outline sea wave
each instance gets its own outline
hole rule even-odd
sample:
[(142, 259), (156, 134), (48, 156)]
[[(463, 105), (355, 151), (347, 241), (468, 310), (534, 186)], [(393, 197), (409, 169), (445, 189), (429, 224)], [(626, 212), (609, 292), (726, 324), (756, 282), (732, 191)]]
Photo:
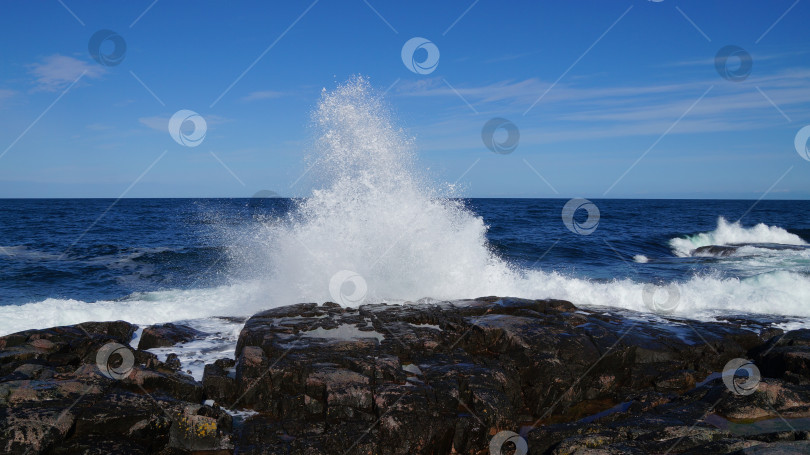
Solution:
[[(672, 238), (669, 243), (675, 256), (684, 257), (692, 256), (694, 251), (702, 247), (717, 246), (742, 246), (747, 245), (751, 247), (768, 244), (775, 245), (789, 245), (808, 246), (808, 243), (799, 236), (777, 226), (769, 226), (763, 223), (750, 227), (743, 227), (740, 221), (731, 223), (719, 216), (716, 229), (712, 231), (684, 237)], [(760, 250), (768, 248), (760, 248)]]
[(123, 320), (140, 325), (149, 325), (159, 323), (223, 316), (249, 316), (262, 309), (274, 306), (266, 289), (257, 282), (243, 282), (238, 284), (198, 289), (179, 289), (150, 292), (138, 292), (119, 300), (106, 300), (91, 302), (73, 299), (63, 299), (51, 298), (19, 305), (0, 306), (0, 334), (4, 335), (24, 330), (76, 324), (89, 321), (102, 321)]

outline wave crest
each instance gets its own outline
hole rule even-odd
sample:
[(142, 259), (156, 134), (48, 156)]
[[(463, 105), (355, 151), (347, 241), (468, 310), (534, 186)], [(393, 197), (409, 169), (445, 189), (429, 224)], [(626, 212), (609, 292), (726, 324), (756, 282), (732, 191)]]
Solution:
[(797, 235), (793, 234), (778, 226), (771, 226), (761, 223), (749, 228), (743, 227), (739, 221), (732, 223), (728, 222), (724, 217), (718, 217), (717, 227), (714, 231), (684, 237), (674, 238), (669, 242), (673, 252), (677, 257), (690, 257), (693, 251), (701, 247), (714, 246), (729, 246), (751, 244), (774, 244), (807, 246), (807, 242)]

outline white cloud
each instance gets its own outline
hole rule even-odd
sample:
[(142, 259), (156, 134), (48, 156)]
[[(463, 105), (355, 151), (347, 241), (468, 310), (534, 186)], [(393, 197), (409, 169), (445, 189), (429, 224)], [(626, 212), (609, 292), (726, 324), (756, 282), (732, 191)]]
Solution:
[(272, 99), (278, 98), (287, 95), (283, 92), (275, 91), (267, 90), (269, 91), (255, 91), (244, 97), (240, 99), (247, 102), (259, 100)]
[[(454, 131), (454, 125), (463, 130), (466, 117), (457, 115), (467, 109), (459, 95), (473, 105), (480, 114), (500, 115), (525, 124), (535, 124), (538, 117), (543, 118), (542, 125), (554, 125), (554, 132), (545, 131), (545, 138), (555, 137), (564, 130), (560, 139), (592, 134), (596, 137), (651, 134), (663, 131), (688, 109), (710, 86), (715, 86), (678, 126), (678, 133), (741, 130), (769, 127), (785, 120), (771, 101), (789, 116), (798, 115), (810, 101), (810, 89), (806, 85), (810, 69), (790, 68), (774, 73), (751, 77), (741, 84), (725, 81), (718, 77), (671, 83), (584, 87), (578, 84), (560, 83), (553, 87), (536, 107), (524, 118), (524, 112), (550, 87), (549, 83), (535, 78), (517, 81), (507, 80), (480, 86), (455, 85), (453, 90), (440, 80), (425, 79), (397, 84), (396, 91), (398, 95), (412, 97), (442, 97), (450, 101), (450, 106), (441, 114), (443, 121), (433, 122), (447, 132)], [(768, 95), (764, 98), (759, 90)]]
[(83, 61), (72, 57), (56, 54), (44, 58), (40, 63), (29, 64), (30, 72), (35, 78), (35, 82), (38, 90), (51, 91), (59, 91), (75, 81), (83, 74), (88, 78), (97, 78), (103, 75), (107, 71), (99, 65)]
[[(562, 82), (553, 87), (536, 107), (524, 116), (527, 108), (550, 87), (550, 83), (534, 78), (523, 80), (507, 80), (481, 85), (455, 84), (453, 91), (440, 79), (421, 79), (417, 81), (403, 81), (396, 86), (396, 95), (405, 97), (445, 99), (429, 124), (411, 126), (420, 138), (420, 147), (434, 152), (481, 148), (480, 131), (485, 117), (500, 116), (513, 121), (521, 130), (521, 147), (586, 140), (648, 136), (655, 138), (671, 128), (670, 134), (708, 133), (757, 130), (781, 127), (789, 124), (782, 112), (795, 120), (801, 117), (810, 103), (810, 90), (805, 83), (810, 76), (809, 68), (786, 68), (763, 75), (754, 74), (742, 83), (725, 82), (720, 76), (660, 83), (653, 81), (631, 85), (621, 82), (588, 86), (578, 83)], [(710, 86), (714, 87), (672, 129), (674, 124)], [(469, 109), (459, 95), (473, 105), (480, 115), (470, 115)]]

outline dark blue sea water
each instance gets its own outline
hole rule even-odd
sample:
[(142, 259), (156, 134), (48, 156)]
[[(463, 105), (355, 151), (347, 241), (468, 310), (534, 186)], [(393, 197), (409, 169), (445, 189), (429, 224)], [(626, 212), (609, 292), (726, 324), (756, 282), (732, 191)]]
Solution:
[[(0, 305), (18, 305), (52, 299), (91, 302), (126, 298), (134, 293), (183, 289), (212, 288), (242, 277), (229, 252), (231, 237), (225, 233), (239, 230), (270, 217), (284, 215), (294, 203), (290, 199), (271, 198), (265, 199), (121, 199), (66, 199), (0, 200)], [(743, 278), (785, 270), (807, 276), (810, 260), (803, 252), (772, 250), (732, 257), (679, 257), (670, 243), (672, 239), (717, 231), (719, 216), (733, 223), (742, 217), (738, 231), (727, 234), (742, 236), (759, 223), (791, 233), (810, 242), (810, 201), (630, 200), (592, 200), (601, 213), (597, 228), (591, 235), (577, 235), (566, 227), (560, 214), (566, 199), (472, 199), (463, 202), (488, 225), (487, 236), (494, 254), (521, 269), (535, 269), (603, 282), (625, 278), (640, 282), (686, 281), (692, 276), (713, 273), (717, 276)], [(779, 243), (778, 235), (768, 231), (753, 239), (741, 238), (739, 243)], [(582, 223), (587, 213), (583, 210), (574, 215)]]
[(88, 301), (119, 299), (132, 293), (169, 289), (189, 289), (226, 283), (228, 276), (227, 240), (221, 232), (237, 225), (254, 222), (256, 216), (287, 210), (291, 202), (285, 199), (123, 199), (117, 202), (113, 199), (0, 199), (0, 284), (0, 305), (15, 305), (52, 298)]

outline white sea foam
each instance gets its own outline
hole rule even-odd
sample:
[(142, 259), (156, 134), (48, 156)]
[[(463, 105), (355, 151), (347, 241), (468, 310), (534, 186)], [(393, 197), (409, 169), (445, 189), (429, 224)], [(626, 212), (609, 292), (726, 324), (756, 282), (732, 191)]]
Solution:
[[(85, 321), (126, 320), (140, 325), (226, 315), (248, 316), (258, 311), (284, 303), (271, 298), (265, 282), (253, 281), (206, 289), (152, 292), (138, 295), (121, 301), (88, 302), (52, 299), (23, 305), (0, 307), (0, 335), (28, 329), (74, 324)], [(743, 279), (700, 276), (676, 284), (680, 297), (672, 316), (710, 321), (721, 314), (760, 314), (810, 317), (810, 282), (805, 275), (783, 271), (767, 273)], [(526, 271), (518, 274), (498, 275), (500, 282), (494, 277), (487, 283), (478, 285), (467, 280), (435, 289), (441, 299), (450, 299), (497, 295), (530, 298), (555, 298), (569, 300), (580, 306), (612, 307), (644, 312), (654, 311), (642, 298), (644, 285), (627, 279), (601, 283), (567, 276), (554, 272)], [(407, 300), (414, 301), (425, 294), (416, 288), (398, 298), (388, 300), (395, 303)], [(304, 301), (321, 301), (330, 299), (309, 298)], [(370, 297), (364, 303), (378, 300)]]
[(688, 257), (695, 248), (712, 245), (761, 244), (808, 245), (805, 241), (797, 235), (790, 233), (778, 226), (769, 226), (763, 223), (758, 224), (752, 227), (743, 227), (739, 221), (731, 223), (721, 216), (717, 223), (717, 228), (713, 231), (690, 236), (671, 239), (670, 244), (674, 254), (681, 257)]
[[(424, 297), (447, 300), (493, 295), (567, 299), (578, 305), (607, 306), (640, 311), (652, 311), (642, 298), (644, 285), (628, 279), (603, 282), (574, 278), (559, 273), (519, 269), (494, 255), (486, 239), (486, 227), (482, 219), (423, 179), (414, 169), (409, 139), (392, 124), (388, 112), (365, 80), (356, 79), (330, 93), (325, 92), (314, 117), (321, 131), (316, 162), (312, 172), (319, 176), (323, 185), (308, 198), (299, 201), (290, 214), (281, 220), (257, 221), (250, 232), (233, 235), (232, 261), (236, 269), (252, 271), (253, 277), (215, 288), (142, 293), (120, 301), (96, 302), (51, 299), (14, 307), (0, 307), (0, 333), (96, 320), (122, 319), (144, 324), (227, 315), (250, 315), (261, 309), (300, 302), (321, 302), (334, 299), (329, 290), (330, 278), (344, 269), (362, 276), (369, 290), (362, 303), (415, 301)], [(743, 279), (706, 275), (676, 284), (681, 298), (672, 315), (707, 320), (725, 312), (793, 315), (810, 317), (810, 282), (804, 274), (782, 271), (770, 271)], [(720, 219), (716, 230), (687, 239), (673, 239), (673, 249), (686, 255), (697, 246), (752, 242), (804, 244), (802, 240), (780, 228), (761, 225), (748, 228)]]
[(242, 323), (228, 319), (216, 318), (208, 318), (183, 321), (178, 321), (205, 333), (197, 339), (173, 346), (148, 349), (156, 355), (160, 361), (166, 361), (168, 354), (177, 354), (183, 372), (190, 374), (195, 380), (202, 381), (205, 365), (221, 358), (233, 358), (239, 334), (243, 325)]
[(124, 320), (135, 324), (142, 325), (219, 316), (248, 316), (260, 310), (274, 305), (260, 282), (253, 282), (202, 289), (161, 291), (133, 294), (123, 300), (88, 302), (70, 299), (56, 299), (52, 298), (16, 306), (0, 306), (0, 334), (6, 334), (28, 329), (49, 327), (75, 324), (87, 321), (101, 321)]

